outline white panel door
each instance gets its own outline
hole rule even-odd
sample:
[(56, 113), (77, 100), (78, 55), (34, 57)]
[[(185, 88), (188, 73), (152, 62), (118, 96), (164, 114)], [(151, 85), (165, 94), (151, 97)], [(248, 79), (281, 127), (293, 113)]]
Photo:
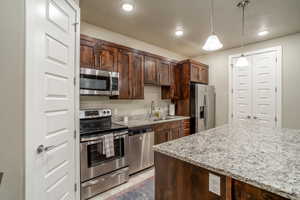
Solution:
[[(233, 109), (233, 116), (232, 116), (234, 121), (238, 120), (242, 120), (242, 121), (251, 119), (252, 111), (251, 95), (252, 85), (251, 74), (252, 76), (251, 68), (251, 64), (248, 66), (242, 67), (236, 66), (236, 62), (237, 60), (238, 59), (234, 58), (232, 64), (233, 62), (233, 95), (232, 93), (233, 101), (232, 105)], [(250, 64), (251, 62), (251, 57), (248, 56), (247, 58), (249, 62)]]
[(28, 47), (32, 52), (31, 57), (27, 56), (31, 61), (27, 66), (30, 73), (26, 75), (29, 90), (26, 93), (27, 105), (26, 124), (29, 135), (26, 142), (28, 154), (26, 155), (27, 167), (26, 194), (27, 200), (75, 200), (75, 194), (74, 186), (75, 180), (75, 147), (74, 132), (75, 128), (74, 109), (75, 103), (74, 98), (75, 56), (75, 34), (76, 10), (65, 0), (30, 0), (28, 4), (28, 9), (30, 12), (28, 20), (28, 28), (31, 31), (27, 45), (32, 45)]
[(275, 81), (276, 75), (276, 52), (271, 52), (255, 55), (253, 55), (253, 95), (252, 99), (253, 103), (253, 119), (262, 125), (270, 127), (275, 127), (276, 125), (275, 119), (276, 113), (276, 96), (275, 87), (276, 79)]

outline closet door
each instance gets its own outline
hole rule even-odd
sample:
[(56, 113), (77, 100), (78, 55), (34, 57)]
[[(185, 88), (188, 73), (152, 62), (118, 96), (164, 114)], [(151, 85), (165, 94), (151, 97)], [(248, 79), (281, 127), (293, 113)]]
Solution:
[(262, 54), (253, 55), (253, 94), (252, 100), (253, 104), (253, 119), (257, 122), (265, 126), (272, 127), (276, 127), (276, 90), (275, 92), (276, 84), (276, 79), (275, 81), (276, 75), (276, 52), (270, 52)]
[[(232, 106), (233, 110), (232, 117), (234, 121), (241, 120), (247, 120), (251, 119), (252, 115), (252, 103), (251, 96), (252, 98), (251, 92), (252, 88), (251, 79), (251, 64), (248, 66), (242, 67), (236, 66), (236, 62), (237, 60), (238, 59), (234, 58), (232, 68), (233, 66), (233, 81), (232, 98), (233, 96), (232, 102)], [(247, 57), (247, 58), (250, 64), (251, 62), (251, 57)]]

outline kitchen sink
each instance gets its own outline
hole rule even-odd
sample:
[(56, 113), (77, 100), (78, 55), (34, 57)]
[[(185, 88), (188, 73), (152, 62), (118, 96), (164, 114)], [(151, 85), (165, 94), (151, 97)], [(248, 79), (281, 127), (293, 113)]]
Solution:
[(159, 118), (149, 119), (152, 121), (161, 121), (168, 120), (175, 119), (178, 117), (174, 116), (168, 116), (164, 118)]

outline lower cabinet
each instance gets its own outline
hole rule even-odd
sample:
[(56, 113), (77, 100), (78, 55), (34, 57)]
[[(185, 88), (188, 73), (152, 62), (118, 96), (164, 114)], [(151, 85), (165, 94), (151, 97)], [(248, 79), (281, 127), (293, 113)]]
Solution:
[(181, 120), (177, 121), (171, 122), (157, 124), (154, 129), (155, 133), (155, 144), (158, 144), (173, 140), (180, 138), (184, 136), (183, 127), (183, 121)]

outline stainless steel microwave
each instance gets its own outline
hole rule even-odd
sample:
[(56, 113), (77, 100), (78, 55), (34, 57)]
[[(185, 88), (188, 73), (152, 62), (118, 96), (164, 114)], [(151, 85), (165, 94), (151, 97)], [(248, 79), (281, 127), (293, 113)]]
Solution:
[(100, 70), (84, 68), (80, 68), (80, 94), (83, 95), (99, 95), (114, 96), (119, 95), (119, 73), (117, 72), (112, 72)]

